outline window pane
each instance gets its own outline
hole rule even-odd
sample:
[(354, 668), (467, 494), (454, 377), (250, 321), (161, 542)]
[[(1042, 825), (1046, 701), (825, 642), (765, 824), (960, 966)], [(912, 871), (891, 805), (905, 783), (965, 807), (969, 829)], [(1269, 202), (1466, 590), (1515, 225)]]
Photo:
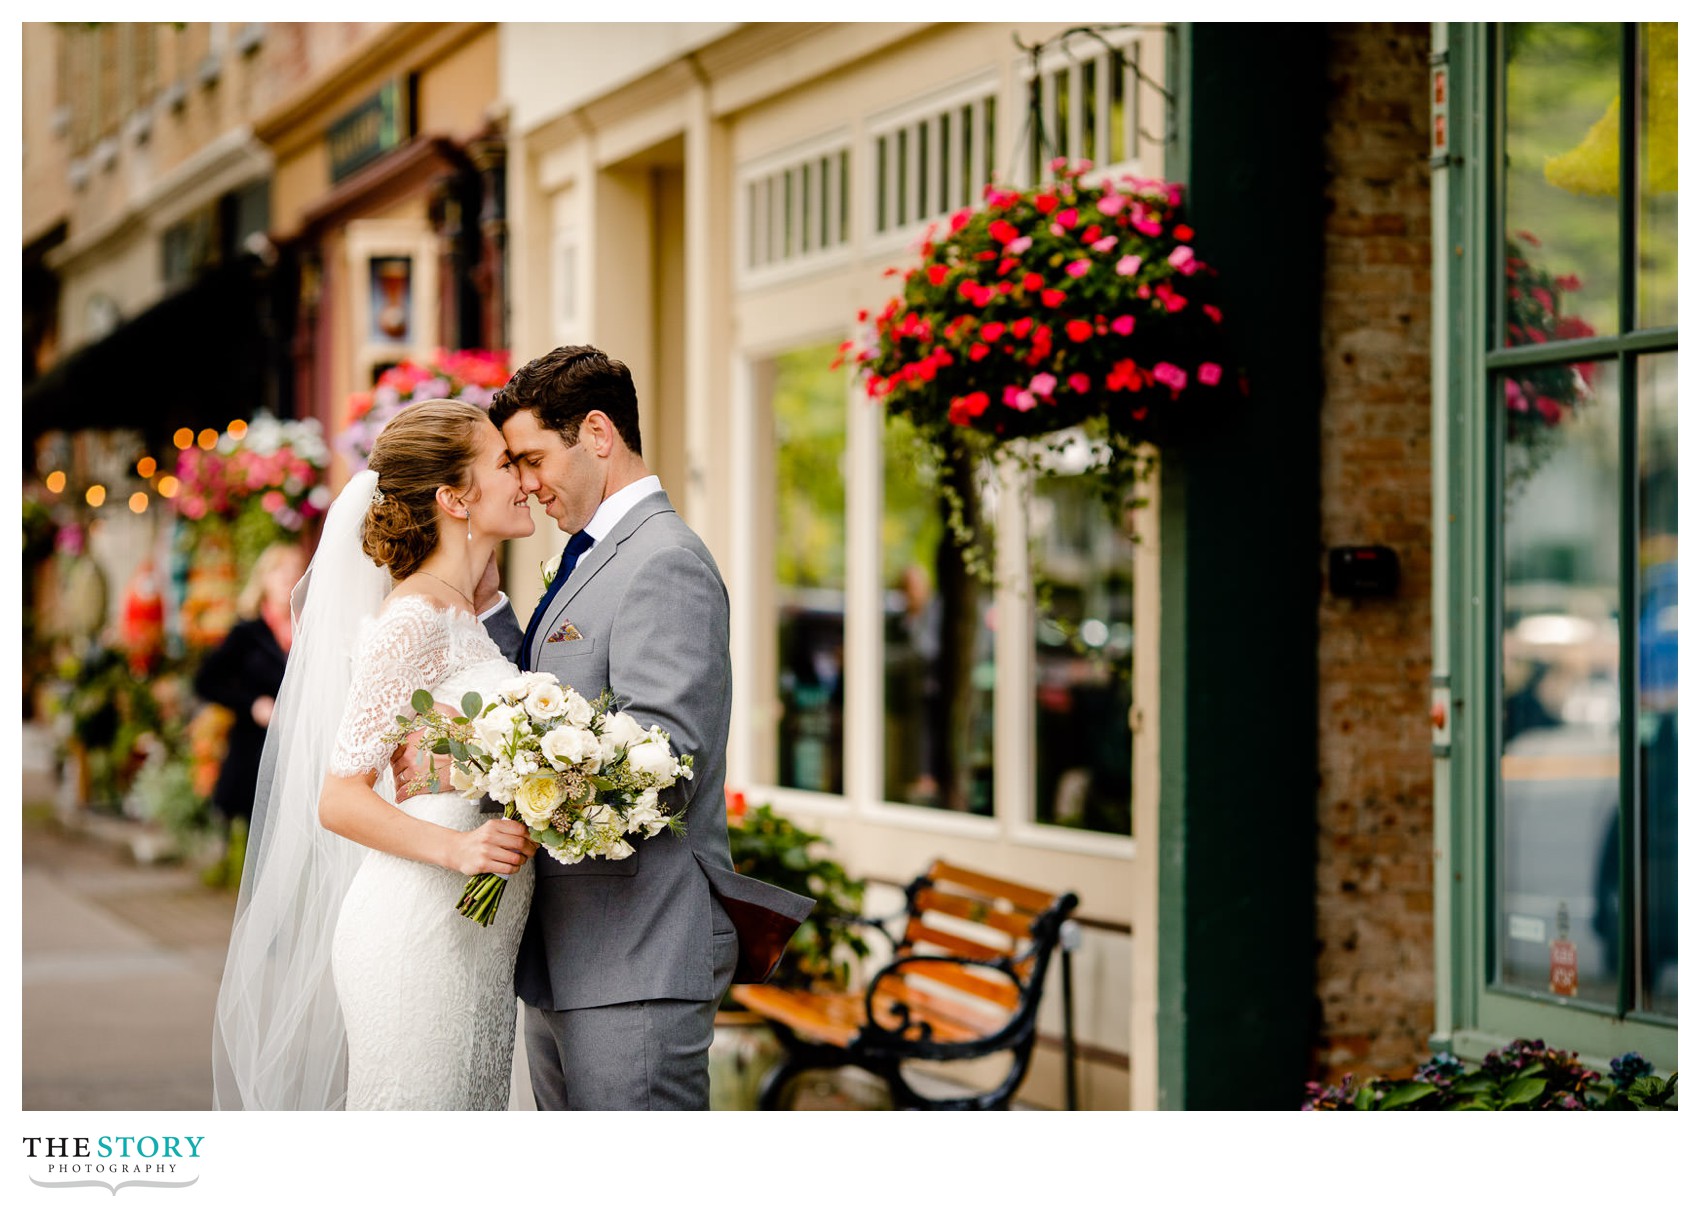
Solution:
[(1639, 734), (1642, 765), (1642, 923), (1641, 1004), (1650, 1011), (1677, 1015), (1677, 357), (1676, 353), (1641, 358), (1638, 371), (1640, 545), (1639, 662)]
[(775, 359), (772, 398), (776, 476), (776, 590), (780, 706), (778, 782), (785, 786), (842, 794), (843, 654), (845, 586), (845, 383), (842, 373), (828, 369), (836, 351), (832, 344), (788, 352)]
[[(944, 471), (930, 460), (916, 457), (910, 424), (892, 413), (886, 419), (882, 573), (885, 590), (885, 729), (884, 798), (892, 802), (941, 807), (983, 815), (992, 814), (993, 760), (993, 634), (988, 624), (992, 592), (967, 570), (944, 525), (947, 516), (934, 488)], [(982, 493), (978, 507), (989, 512), (992, 502)]]
[(1506, 26), (1505, 117), (1505, 223), (1508, 261), (1506, 345), (1618, 332), (1619, 237), (1616, 156), (1621, 35), (1617, 24), (1512, 23)]
[(1133, 546), (1105, 513), (1098, 497), (1079, 478), (1047, 478), (1037, 481), (1030, 517), (1036, 575), (1051, 584), (1051, 618), (1042, 618), (1036, 627), (1035, 760), (1037, 779), (1036, 820), (1045, 823), (1130, 836), (1132, 824), (1132, 738), (1129, 721), (1132, 698), (1133, 602)]
[(1616, 847), (1619, 788), (1619, 419), (1616, 363), (1596, 363), (1529, 372), (1496, 384), (1496, 397), (1507, 401), (1502, 428), (1507, 469), (1503, 523), (1503, 744), (1496, 852), (1499, 870), (1499, 980), (1512, 988), (1554, 992), (1554, 969), (1573, 945), (1580, 1000), (1615, 1008), (1617, 998)]
[(1642, 26), (1641, 64), (1642, 120), (1641, 149), (1637, 172), (1639, 192), (1640, 275), (1638, 327), (1646, 328), (1677, 325), (1677, 134), (1678, 60), (1676, 23), (1650, 23)]

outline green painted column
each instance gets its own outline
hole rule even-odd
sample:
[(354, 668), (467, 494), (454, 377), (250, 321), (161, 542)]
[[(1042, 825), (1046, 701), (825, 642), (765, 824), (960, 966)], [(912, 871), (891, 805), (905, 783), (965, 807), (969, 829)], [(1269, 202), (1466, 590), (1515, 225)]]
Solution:
[(1201, 24), (1184, 27), (1176, 41), (1181, 155), (1170, 175), (1183, 183), (1200, 256), (1220, 269), (1225, 318), (1252, 389), (1245, 407), (1208, 425), (1164, 457), (1161, 485), (1161, 765), (1158, 976), (1159, 1104), (1166, 1108), (1296, 1108), (1302, 1097), (1316, 1017), (1314, 981), (1320, 533), (1320, 325), (1323, 205), (1324, 25)]

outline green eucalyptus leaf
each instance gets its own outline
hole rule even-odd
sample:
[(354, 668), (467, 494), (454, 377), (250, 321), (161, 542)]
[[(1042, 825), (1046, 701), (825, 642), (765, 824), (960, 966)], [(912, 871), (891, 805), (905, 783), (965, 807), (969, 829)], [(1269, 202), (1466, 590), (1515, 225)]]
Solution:
[(477, 716), (483, 705), (482, 697), (475, 691), (468, 691), (461, 699), (461, 709), (465, 716), (472, 717)]
[(430, 752), (437, 754), (448, 754), (450, 751), (450, 741), (446, 738), (440, 738), (430, 745)]
[(414, 710), (422, 715), (431, 711), (434, 703), (432, 695), (426, 689), (419, 689), (412, 693), (410, 702)]

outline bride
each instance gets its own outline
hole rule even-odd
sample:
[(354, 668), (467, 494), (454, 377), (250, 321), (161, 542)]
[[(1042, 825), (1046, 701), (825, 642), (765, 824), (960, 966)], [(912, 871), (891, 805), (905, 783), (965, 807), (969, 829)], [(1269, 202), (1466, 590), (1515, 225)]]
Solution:
[[(515, 1023), (514, 959), (532, 891), (532, 844), (520, 822), (483, 816), (478, 803), (453, 792), (414, 795), (398, 807), (385, 735), (420, 687), (453, 708), (469, 690), (485, 698), (516, 673), (477, 618), (472, 595), (500, 540), (531, 534), (534, 521), (499, 432), (480, 409), (456, 400), (409, 405), (379, 434), (367, 469), (355, 475), (330, 509), (313, 562), (293, 595), (296, 635), (266, 740), (247, 861), (216, 1011), (213, 1054), (216, 1109), (503, 1109), (508, 1105)], [(487, 928), (459, 915), (455, 906), (467, 876), (489, 871), (509, 878), (500, 913)]]

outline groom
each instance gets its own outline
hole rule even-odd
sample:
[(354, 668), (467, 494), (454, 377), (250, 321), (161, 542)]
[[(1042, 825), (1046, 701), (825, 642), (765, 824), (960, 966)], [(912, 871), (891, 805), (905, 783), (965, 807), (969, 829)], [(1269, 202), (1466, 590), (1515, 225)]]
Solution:
[(546, 671), (592, 699), (607, 686), (644, 727), (657, 723), (670, 734), (675, 752), (694, 754), (694, 776), (663, 795), (687, 825), (683, 838), (664, 830), (622, 860), (590, 859), (564, 866), (539, 850), (532, 906), (516, 962), (515, 989), (526, 1005), (524, 1027), (531, 1082), (540, 1109), (707, 1109), (709, 1098), (707, 1060), (716, 1006), (732, 981), (763, 981), (812, 901), (734, 873), (729, 853), (724, 800), (725, 754), (731, 706), (728, 596), (716, 564), (700, 538), (681, 520), (643, 460), (636, 391), (627, 367), (593, 347), (567, 345), (523, 365), (490, 404), (522, 483), (570, 539), (516, 652), (507, 653), (522, 669)]

